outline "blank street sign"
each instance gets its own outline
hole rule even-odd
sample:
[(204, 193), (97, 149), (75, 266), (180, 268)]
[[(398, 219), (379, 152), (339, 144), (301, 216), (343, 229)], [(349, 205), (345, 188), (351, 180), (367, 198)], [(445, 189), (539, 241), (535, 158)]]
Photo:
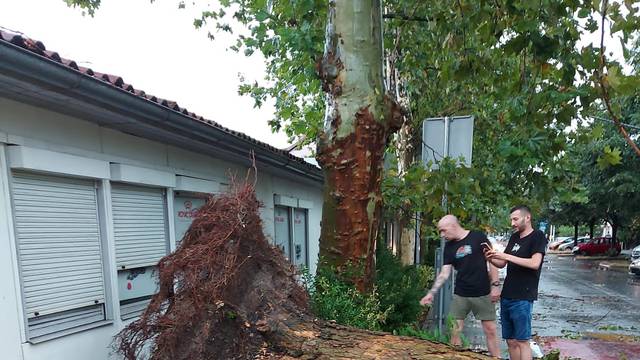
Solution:
[(422, 158), (425, 165), (432, 161), (431, 169), (438, 169), (438, 162), (445, 157), (455, 158), (464, 157), (463, 163), (467, 166), (471, 166), (473, 138), (473, 130), (474, 120), (473, 116), (455, 116), (453, 117), (427, 118), (423, 122), (423, 133)]

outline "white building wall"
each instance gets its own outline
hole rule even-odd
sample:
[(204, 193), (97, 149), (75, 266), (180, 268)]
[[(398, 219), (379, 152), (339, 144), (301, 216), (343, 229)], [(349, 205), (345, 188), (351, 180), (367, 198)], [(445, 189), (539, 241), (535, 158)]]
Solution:
[[(110, 324), (36, 344), (26, 342), (15, 246), (7, 180), (10, 173), (6, 156), (6, 144), (19, 145), (106, 161), (136, 166), (214, 181), (224, 185), (229, 183), (228, 175), (230, 171), (238, 174), (238, 179), (243, 181), (247, 170), (232, 163), (108, 129), (86, 121), (0, 97), (0, 323), (0, 346), (3, 350), (2, 359), (48, 360), (65, 359), (110, 359), (112, 337), (124, 326), (119, 315), (115, 264), (111, 264), (110, 272), (106, 278), (114, 320)], [(270, 242), (274, 239), (274, 194), (289, 196), (312, 203), (309, 213), (309, 263), (311, 272), (315, 272), (318, 254), (322, 200), (321, 188), (302, 184), (265, 173), (259, 173), (256, 191), (258, 198), (264, 205), (260, 212), (263, 221), (265, 234)], [(107, 228), (102, 235), (107, 237), (109, 259), (113, 257), (113, 233)], [(171, 244), (173, 250), (175, 242), (173, 216), (169, 216)], [(169, 201), (169, 214), (173, 214), (173, 201)], [(108, 188), (109, 182), (104, 180), (103, 187)], [(174, 194), (169, 188), (169, 199)], [(107, 206), (110, 201), (106, 195)]]
[(117, 321), (112, 324), (76, 333), (37, 344), (23, 343), (22, 348), (25, 360), (44, 360), (49, 359), (53, 360), (64, 359), (75, 360), (88, 359), (119, 359), (111, 353), (113, 353), (112, 346), (112, 340), (121, 327), (121, 322)]
[(13, 232), (7, 173), (3, 164), (6, 164), (6, 147), (0, 144), (0, 325), (0, 348), (4, 357), (8, 359), (22, 359), (22, 351), (20, 345), (22, 341), (22, 312), (18, 296), (20, 289), (17, 263)]
[(256, 183), (256, 195), (263, 205), (263, 206), (260, 210), (260, 214), (263, 222), (263, 226), (265, 235), (270, 242), (273, 243), (274, 237), (274, 206), (273, 195), (274, 191), (272, 182), (273, 180), (271, 176), (265, 173), (266, 176), (259, 176), (260, 180)]

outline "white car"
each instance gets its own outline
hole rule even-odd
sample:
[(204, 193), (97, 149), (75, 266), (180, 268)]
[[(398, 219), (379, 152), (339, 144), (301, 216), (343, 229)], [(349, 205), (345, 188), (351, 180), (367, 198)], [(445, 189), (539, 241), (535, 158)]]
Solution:
[(630, 265), (629, 266), (629, 274), (634, 274), (632, 275), (640, 276), (640, 258), (637, 259), (632, 261)]
[(557, 237), (556, 240), (549, 242), (548, 247), (548, 249), (553, 250), (557, 250), (559, 245), (563, 244), (568, 243), (571, 241), (572, 241), (572, 237)]
[(640, 245), (639, 245), (632, 249), (631, 255), (631, 259), (633, 260), (637, 260), (640, 259)]
[[(563, 243), (558, 246), (557, 250), (560, 251), (571, 251), (573, 248), (575, 243), (572, 239), (572, 241)], [(577, 239), (577, 244), (580, 244), (589, 241), (590, 237), (581, 237)]]

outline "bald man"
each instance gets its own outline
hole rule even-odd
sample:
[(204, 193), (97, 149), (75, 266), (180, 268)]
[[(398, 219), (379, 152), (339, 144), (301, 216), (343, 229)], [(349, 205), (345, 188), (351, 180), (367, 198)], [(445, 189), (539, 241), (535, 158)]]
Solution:
[(460, 333), (463, 329), (465, 317), (472, 311), (475, 318), (481, 321), (487, 344), (487, 348), (493, 357), (501, 357), (496, 332), (496, 317), (495, 304), (500, 298), (500, 286), (497, 269), (484, 257), (484, 247), (489, 248), (492, 246), (483, 232), (465, 230), (454, 215), (446, 215), (438, 223), (438, 230), (441, 236), (447, 240), (444, 251), (443, 265), (431, 289), (419, 302), (423, 305), (430, 305), (439, 289), (449, 277), (454, 267), (457, 271), (453, 300), (449, 314), (456, 320), (456, 326), (452, 329), (451, 344), (461, 346)]

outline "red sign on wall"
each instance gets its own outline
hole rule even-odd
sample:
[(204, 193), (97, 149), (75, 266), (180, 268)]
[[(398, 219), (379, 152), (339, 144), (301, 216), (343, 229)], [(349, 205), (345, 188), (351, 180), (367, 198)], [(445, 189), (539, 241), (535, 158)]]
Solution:
[(184, 210), (182, 210), (178, 211), (178, 217), (181, 218), (193, 218), (197, 217), (198, 213), (198, 209), (192, 209), (193, 205), (191, 201), (185, 201), (184, 204)]

